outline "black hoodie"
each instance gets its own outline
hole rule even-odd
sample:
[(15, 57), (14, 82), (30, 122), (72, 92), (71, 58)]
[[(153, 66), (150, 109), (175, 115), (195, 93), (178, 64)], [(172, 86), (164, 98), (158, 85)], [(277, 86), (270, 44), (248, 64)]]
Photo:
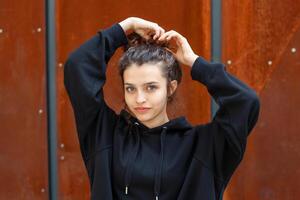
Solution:
[(218, 104), (220, 108), (210, 123), (193, 126), (189, 124), (185, 117), (181, 116), (155, 128), (148, 128), (123, 109), (119, 114), (109, 108), (103, 98), (103, 87), (105, 83), (107, 63), (118, 47), (127, 44), (127, 37), (121, 26), (117, 23), (108, 28), (104, 29), (71, 53), (65, 64), (64, 75), (64, 83), (73, 107), (82, 156), (89, 176), (91, 191), (91, 199), (98, 200), (151, 200), (155, 199), (164, 200), (222, 200), (223, 192), (234, 171), (242, 160), (246, 147), (247, 137), (257, 121), (260, 105), (258, 97), (255, 92), (238, 79), (227, 72), (223, 64), (206, 62), (202, 57), (198, 57), (192, 66), (191, 71), (192, 79), (205, 85), (208, 91)]

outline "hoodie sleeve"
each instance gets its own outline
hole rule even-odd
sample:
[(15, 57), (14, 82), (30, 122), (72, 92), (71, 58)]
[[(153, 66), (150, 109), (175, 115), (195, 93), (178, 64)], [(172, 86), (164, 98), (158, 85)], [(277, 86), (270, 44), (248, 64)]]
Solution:
[(110, 27), (98, 32), (97, 34), (88, 40), (70, 54), (66, 61), (64, 71), (64, 84), (72, 105), (75, 117), (77, 131), (81, 149), (81, 152), (85, 161), (95, 152), (96, 148), (104, 148), (110, 143), (113, 129), (117, 119), (116, 113), (110, 108), (109, 108), (104, 100), (103, 89), (106, 79), (106, 68), (109, 60), (116, 50), (119, 47), (127, 43), (127, 38), (125, 33), (120, 25), (117, 23)]
[(215, 176), (227, 183), (242, 159), (246, 148), (247, 138), (257, 121), (259, 113), (260, 105), (259, 99), (255, 91), (250, 88), (245, 84), (232, 75), (227, 72), (223, 64), (219, 63), (209, 63), (201, 57), (198, 57), (192, 66), (191, 73), (192, 79), (200, 82), (206, 86), (208, 91), (220, 107), (219, 108), (211, 123), (204, 126), (196, 126), (196, 130), (198, 138), (197, 140), (196, 157), (200, 159), (212, 169)]

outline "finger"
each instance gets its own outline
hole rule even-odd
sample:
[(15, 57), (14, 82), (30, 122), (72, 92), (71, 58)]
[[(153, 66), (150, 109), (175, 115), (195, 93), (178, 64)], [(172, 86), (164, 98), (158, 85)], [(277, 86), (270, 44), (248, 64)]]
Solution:
[(174, 55), (175, 53), (169, 48), (165, 47), (165, 49)]
[(182, 39), (175, 33), (170, 33), (170, 34), (166, 36), (165, 40), (167, 41), (171, 41), (173, 39), (176, 43), (177, 46), (181, 45), (179, 44), (179, 40)]
[(161, 34), (162, 36), (165, 32), (165, 30), (164, 29), (160, 27), (159, 30), (159, 35), (156, 35), (158, 36), (154, 38), (157, 39), (161, 37)]
[(173, 30), (167, 32), (158, 39), (160, 40), (165, 40), (169, 41), (171, 39), (175, 37), (178, 38), (180, 34)]
[(175, 34), (171, 32), (171, 33), (166, 36), (165, 39), (165, 40), (169, 40), (173, 38), (173, 37), (177, 37), (176, 36)]
[(154, 34), (153, 39), (156, 40), (159, 36), (160, 38), (160, 36), (162, 32), (162, 28), (160, 26), (156, 25), (154, 28), (155, 32), (155, 36)]
[(165, 32), (165, 28), (164, 30), (161, 26), (161, 34), (164, 34)]
[(155, 40), (158, 36), (160, 32), (159, 28), (156, 28), (154, 29), (155, 33), (153, 37), (153, 40)]
[(177, 45), (178, 46), (182, 46), (180, 47), (184, 46), (185, 42), (186, 44), (185, 40), (187, 40), (181, 35), (176, 32), (173, 32), (169, 34), (166, 38), (167, 41), (170, 41), (168, 40), (174, 39)]
[(168, 36), (172, 33), (169, 31), (164, 33), (159, 37), (159, 39), (157, 40), (161, 41), (165, 40), (167, 36)]

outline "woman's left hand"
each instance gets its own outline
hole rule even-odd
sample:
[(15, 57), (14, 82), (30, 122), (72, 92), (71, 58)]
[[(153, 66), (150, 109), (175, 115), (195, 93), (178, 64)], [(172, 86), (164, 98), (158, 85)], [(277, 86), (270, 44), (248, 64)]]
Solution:
[(195, 54), (192, 49), (186, 38), (177, 32), (173, 30), (166, 32), (163, 34), (158, 38), (158, 42), (167, 41), (169, 45), (168, 46), (167, 50), (169, 50), (179, 62), (185, 65), (192, 67), (193, 64), (198, 56), (198, 55)]

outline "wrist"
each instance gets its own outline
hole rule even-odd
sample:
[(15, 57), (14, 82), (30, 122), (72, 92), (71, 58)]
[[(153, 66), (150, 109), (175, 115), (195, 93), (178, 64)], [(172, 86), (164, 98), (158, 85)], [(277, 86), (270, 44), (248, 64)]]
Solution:
[(195, 61), (199, 56), (195, 54), (191, 55), (190, 55), (187, 60), (187, 65), (191, 67), (192, 67)]
[(128, 18), (120, 22), (119, 23), (122, 28), (126, 34), (127, 34), (132, 31), (133, 27), (133, 18), (131, 17)]

